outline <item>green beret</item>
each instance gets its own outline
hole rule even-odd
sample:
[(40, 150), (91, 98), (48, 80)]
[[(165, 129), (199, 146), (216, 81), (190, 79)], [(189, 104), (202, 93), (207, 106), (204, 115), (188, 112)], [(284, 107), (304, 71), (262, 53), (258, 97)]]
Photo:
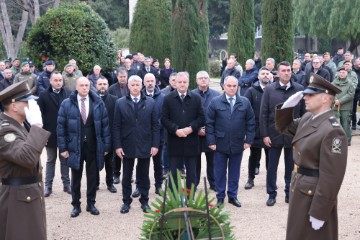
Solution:
[(20, 67), (22, 67), (26, 65), (27, 64), (29, 64), (29, 62), (25, 61), (21, 63)]

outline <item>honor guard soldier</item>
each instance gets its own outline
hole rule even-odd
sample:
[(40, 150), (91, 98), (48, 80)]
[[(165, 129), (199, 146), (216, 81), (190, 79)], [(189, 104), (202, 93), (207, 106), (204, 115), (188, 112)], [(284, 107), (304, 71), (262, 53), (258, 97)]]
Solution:
[[(292, 144), (293, 148), (293, 156), (295, 164), (290, 187), (290, 198), (287, 227), (286, 239), (290, 240), (315, 239), (338, 239), (337, 200), (337, 196), (344, 177), (346, 166), (348, 148), (346, 134), (334, 116), (334, 112), (331, 108), (336, 94), (340, 94), (341, 90), (317, 74), (312, 74), (310, 78), (310, 84), (303, 92), (299, 92), (290, 97), (281, 107), (278, 105), (276, 111), (276, 127), (279, 132), (293, 136)], [(303, 94), (307, 112), (301, 118), (293, 119), (293, 113), (294, 107), (302, 98)]]
[(42, 128), (43, 127), (40, 109), (35, 100), (38, 97), (32, 96), (27, 81), (23, 81), (12, 85), (0, 92), (0, 100), (3, 106), (4, 112), (0, 114), (0, 177), (2, 185), (0, 185), (0, 239), (4, 240), (21, 239), (35, 239), (40, 240), (47, 239), (46, 232), (46, 222), (43, 187), (41, 176), (42, 169), (40, 158), (42, 151), (48, 140), (50, 133)]

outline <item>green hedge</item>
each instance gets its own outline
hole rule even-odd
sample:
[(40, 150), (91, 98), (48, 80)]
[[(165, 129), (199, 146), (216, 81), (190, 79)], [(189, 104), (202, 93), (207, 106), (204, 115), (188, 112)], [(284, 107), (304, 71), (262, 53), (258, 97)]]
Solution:
[(51, 58), (57, 63), (57, 69), (61, 70), (68, 62), (72, 58), (76, 60), (79, 67), (82, 71), (91, 69), (95, 64), (99, 64), (105, 72), (114, 69), (116, 58), (116, 53), (114, 45), (111, 39), (110, 32), (104, 20), (85, 3), (64, 3), (58, 8), (48, 10), (45, 15), (40, 18), (30, 31), (27, 41), (27, 48), (28, 54), (37, 65), (40, 65), (41, 63), (38, 57), (40, 52), (45, 51), (49, 53)]

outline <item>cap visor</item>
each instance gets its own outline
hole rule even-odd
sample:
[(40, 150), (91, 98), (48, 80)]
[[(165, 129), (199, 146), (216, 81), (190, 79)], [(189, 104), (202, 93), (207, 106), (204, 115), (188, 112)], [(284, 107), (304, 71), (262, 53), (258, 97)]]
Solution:
[(324, 91), (320, 89), (314, 88), (307, 88), (303, 91), (303, 95), (311, 94), (315, 94), (324, 93)]
[(32, 99), (37, 100), (38, 98), (39, 97), (32, 95), (28, 95), (30, 96), (27, 96), (23, 98), (17, 100), (19, 103), (19, 101), (24, 102), (26, 102)]

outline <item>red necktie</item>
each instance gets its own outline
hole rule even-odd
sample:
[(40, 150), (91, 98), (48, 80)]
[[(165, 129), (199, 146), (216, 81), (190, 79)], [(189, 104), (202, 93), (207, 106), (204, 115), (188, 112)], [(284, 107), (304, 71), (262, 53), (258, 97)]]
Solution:
[(86, 111), (85, 102), (86, 98), (82, 98), (81, 101), (81, 116), (84, 124), (86, 124), (87, 117), (86, 115)]

